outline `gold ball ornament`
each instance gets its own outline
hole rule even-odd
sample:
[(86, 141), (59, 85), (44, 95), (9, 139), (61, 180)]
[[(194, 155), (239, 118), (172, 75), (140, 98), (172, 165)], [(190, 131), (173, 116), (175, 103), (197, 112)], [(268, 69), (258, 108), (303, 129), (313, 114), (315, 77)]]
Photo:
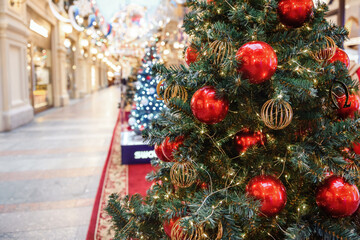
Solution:
[(178, 84), (173, 84), (166, 88), (164, 94), (164, 103), (167, 104), (168, 104), (170, 100), (174, 98), (178, 98), (182, 100), (184, 102), (186, 102), (188, 98), (188, 94), (185, 88), (185, 87), (177, 85)]
[(211, 49), (210, 52), (212, 55), (215, 55), (215, 59), (214, 64), (221, 64), (223, 63), (226, 56), (231, 56), (233, 55), (235, 51), (231, 44), (225, 41), (222, 41), (216, 40), (209, 45), (210, 49)]
[(312, 53), (313, 58), (319, 62), (326, 62), (332, 58), (335, 54), (336, 50), (336, 45), (333, 39), (327, 36), (326, 37), (326, 45), (325, 49), (319, 50), (318, 52)]
[[(210, 236), (208, 233), (207, 231), (206, 233), (206, 228), (203, 227), (202, 230), (203, 228), (204, 236), (208, 237), (205, 239), (208, 239), (221, 240), (223, 236), (223, 226), (221, 222), (222, 221), (219, 221), (217, 229), (213, 231), (211, 231), (213, 235)], [(217, 231), (217, 234), (215, 231), (218, 230)], [(216, 236), (214, 236), (215, 234), (216, 233)]]
[(216, 239), (217, 240), (221, 240), (223, 236), (223, 226), (221, 222), (222, 221), (219, 221), (218, 228), (218, 233)]
[(191, 186), (196, 180), (197, 176), (197, 172), (192, 163), (188, 162), (176, 162), (172, 167), (170, 171), (170, 175), (171, 181), (174, 185), (180, 188), (186, 188)]
[(161, 88), (163, 84), (165, 81), (165, 79), (162, 80), (158, 83), (157, 88), (156, 87), (158, 97), (155, 99), (160, 100), (164, 100), (162, 96), (161, 95), (160, 90), (161, 92)]
[(293, 111), (291, 105), (287, 102), (280, 98), (276, 99), (272, 99), (266, 102), (263, 106), (261, 112), (261, 117), (266, 126), (274, 130), (280, 130), (285, 128), (291, 123), (293, 116)]
[(171, 240), (199, 240), (204, 239), (203, 236), (203, 228), (194, 224), (190, 229), (186, 229), (186, 230), (182, 227), (180, 225), (181, 219), (177, 220), (172, 228), (171, 233)]

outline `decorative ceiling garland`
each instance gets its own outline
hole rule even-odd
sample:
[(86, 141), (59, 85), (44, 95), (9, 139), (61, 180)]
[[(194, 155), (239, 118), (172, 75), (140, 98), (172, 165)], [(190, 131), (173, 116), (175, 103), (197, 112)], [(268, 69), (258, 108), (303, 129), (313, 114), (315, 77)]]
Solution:
[(67, 18), (63, 16), (59, 13), (57, 11), (54, 6), (54, 2), (53, 4), (52, 0), (48, 0), (48, 3), (53, 14), (59, 21), (67, 23), (70, 23), (70, 19)]
[[(48, 3), (53, 14), (59, 21), (66, 23), (71, 23), (74, 29), (80, 32), (81, 32), (92, 27), (96, 21), (98, 16), (98, 10), (94, 11), (92, 5), (90, 4), (92, 3), (87, 0), (79, 0), (74, 2), (74, 4), (69, 7), (68, 14), (68, 18), (59, 13), (56, 9), (52, 0), (48, 0)], [(111, 33), (113, 29), (111, 24), (104, 22), (105, 26), (100, 29), (105, 29), (104, 33), (105, 37), (108, 37)], [(86, 26), (82, 26), (78, 23), (77, 19), (77, 15), (87, 19), (87, 24)]]
[(79, 26), (77, 22), (76, 23), (75, 14), (75, 10), (76, 10), (75, 6), (71, 5), (73, 6), (70, 6), (68, 16), (69, 14), (70, 21), (75, 30), (79, 31), (80, 32), (84, 31), (85, 29), (83, 27)]

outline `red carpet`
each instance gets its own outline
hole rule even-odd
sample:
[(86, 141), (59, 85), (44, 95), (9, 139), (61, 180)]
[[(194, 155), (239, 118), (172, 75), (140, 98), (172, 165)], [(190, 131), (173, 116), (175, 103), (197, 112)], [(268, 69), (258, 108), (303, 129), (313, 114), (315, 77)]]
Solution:
[(121, 196), (125, 196), (127, 194), (132, 195), (136, 193), (139, 193), (145, 197), (147, 189), (151, 186), (152, 183), (145, 180), (146, 175), (153, 170), (150, 164), (130, 165), (121, 165), (121, 155), (120, 136), (125, 124), (127, 125), (126, 121), (120, 119), (124, 119), (124, 113), (120, 111), (118, 119), (114, 129), (112, 138), (106, 161), (104, 166), (95, 200), (86, 240), (108, 240), (113, 239), (114, 233), (111, 227), (110, 217), (104, 210), (107, 204), (108, 197), (113, 193), (117, 193)]
[(135, 165), (129, 165), (128, 168), (128, 193), (129, 195), (133, 195), (136, 193), (138, 193), (144, 196), (146, 195), (146, 191), (151, 187), (152, 183), (145, 180), (146, 175), (150, 172), (154, 170), (152, 166), (149, 164), (137, 164)]

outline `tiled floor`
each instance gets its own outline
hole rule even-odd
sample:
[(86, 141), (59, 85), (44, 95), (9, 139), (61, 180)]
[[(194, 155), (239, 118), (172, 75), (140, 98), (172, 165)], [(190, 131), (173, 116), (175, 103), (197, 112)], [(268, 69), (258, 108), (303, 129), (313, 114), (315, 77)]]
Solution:
[(59, 240), (85, 239), (95, 196), (102, 168), (106, 157), (118, 111), (119, 91), (118, 87), (112, 87), (93, 94), (64, 108), (52, 109), (39, 114), (33, 122), (25, 126), (7, 133), (0, 133), (0, 239), (43, 240)]

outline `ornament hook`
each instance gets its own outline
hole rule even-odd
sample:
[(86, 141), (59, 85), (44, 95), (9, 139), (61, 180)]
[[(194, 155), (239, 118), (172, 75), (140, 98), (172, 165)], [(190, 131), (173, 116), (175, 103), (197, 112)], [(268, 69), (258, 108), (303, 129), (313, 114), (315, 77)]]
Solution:
[[(348, 103), (349, 99), (349, 91), (347, 87), (343, 82), (336, 80), (335, 80), (331, 86), (330, 91), (330, 98), (333, 104), (336, 109), (347, 108), (351, 106), (351, 103)], [(336, 84), (340, 84), (345, 93), (346, 99), (343, 107), (340, 107), (337, 102), (336, 98), (338, 98), (338, 97), (333, 91), (333, 90), (336, 85)]]

